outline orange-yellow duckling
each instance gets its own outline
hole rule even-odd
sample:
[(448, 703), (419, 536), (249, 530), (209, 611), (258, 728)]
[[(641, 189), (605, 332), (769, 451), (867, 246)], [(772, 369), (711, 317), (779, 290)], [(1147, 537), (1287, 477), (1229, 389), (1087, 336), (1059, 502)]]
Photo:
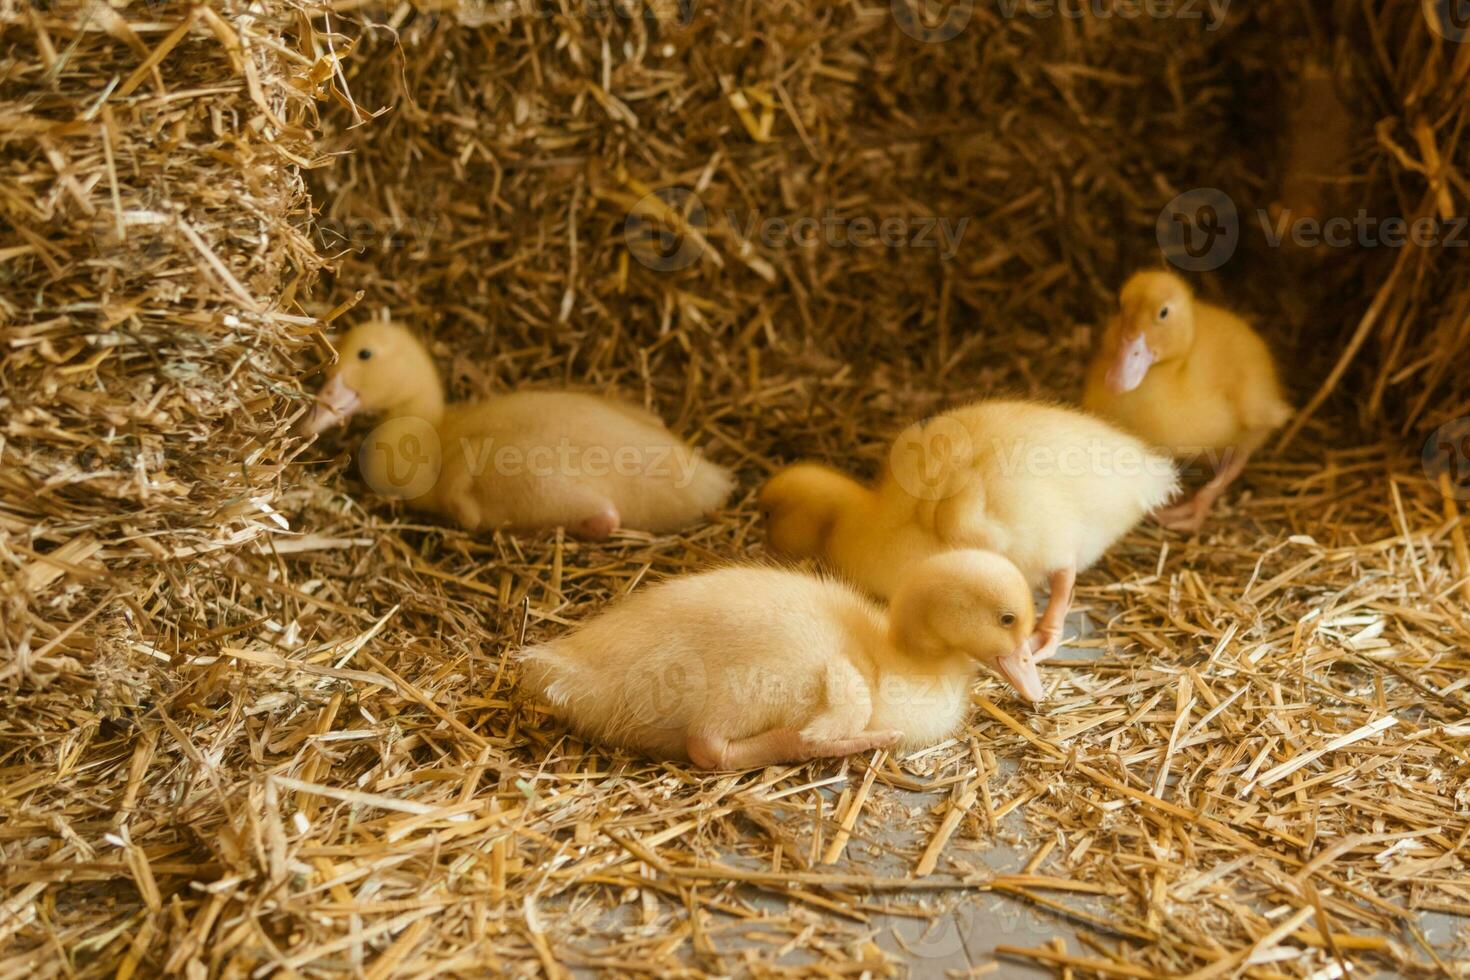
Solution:
[(1196, 531), (1221, 493), (1242, 473), (1248, 459), (1293, 412), (1282, 392), (1275, 363), (1267, 345), (1245, 320), (1220, 307), (1196, 299), (1185, 280), (1168, 271), (1144, 271), (1131, 276), (1120, 293), (1120, 312), (1109, 322), (1087, 374), (1083, 405), (1177, 457), (1208, 456), (1215, 463), (1215, 475), (1189, 500), (1161, 510), (1155, 515), (1166, 527)]
[(827, 467), (806, 462), (776, 473), (759, 494), (770, 550), (789, 557), (817, 557), (880, 597), (894, 597), (925, 558), (953, 548), (985, 548), (1007, 556), (1034, 585), (1049, 584), (1049, 603), (1034, 633), (996, 665), (1022, 696), (1034, 702), (1045, 697), (1036, 663), (1053, 655), (1059, 647), (1077, 573), (1093, 564), (1116, 540), (1177, 491), (1177, 475), (1172, 460), (1109, 423), (1075, 409), (1029, 401), (997, 400), (979, 402), (935, 417), (905, 431), (890, 450), (889, 463), (876, 487), (869, 487)]
[(736, 566), (666, 580), (627, 597), (566, 635), (522, 652), (522, 685), (549, 703), (581, 734), (594, 740), (712, 769), (740, 769), (851, 754), (889, 746), (914, 750), (953, 735), (969, 711), (971, 687), (979, 664), (992, 664), (1015, 649), (1033, 628), (1034, 610), (1027, 582), (1011, 562), (990, 552), (957, 550), (931, 558), (914, 567), (886, 611), (847, 583), (774, 567)]
[(471, 531), (502, 526), (525, 530), (561, 526), (584, 538), (603, 539), (621, 526), (660, 533), (686, 526), (724, 504), (733, 486), (732, 475), (671, 434), (658, 418), (633, 406), (589, 394), (566, 392), (522, 392), (494, 396), (479, 402), (446, 405), (442, 382), (429, 352), (404, 326), (374, 321), (352, 328), (339, 344), (339, 356), (302, 428), (316, 434), (359, 413), (384, 416), (362, 445), (360, 463), (365, 479), (377, 492), (404, 497), (414, 508), (444, 514)]

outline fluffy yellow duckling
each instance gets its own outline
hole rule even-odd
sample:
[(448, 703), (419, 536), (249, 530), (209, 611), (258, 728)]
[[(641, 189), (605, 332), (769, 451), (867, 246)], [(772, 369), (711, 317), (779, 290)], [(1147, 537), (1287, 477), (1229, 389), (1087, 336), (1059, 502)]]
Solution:
[(1154, 515), (1167, 527), (1197, 531), (1215, 500), (1240, 475), (1249, 457), (1293, 412), (1282, 393), (1275, 364), (1266, 344), (1245, 320), (1219, 307), (1195, 299), (1188, 284), (1170, 271), (1145, 271), (1131, 276), (1120, 293), (1120, 313), (1109, 322), (1086, 378), (1084, 405), (1180, 458), (1207, 453), (1215, 464), (1216, 474), (1189, 500)]
[(385, 416), (361, 447), (360, 464), (366, 481), (378, 492), (404, 497), (414, 508), (443, 513), (471, 531), (501, 526), (530, 530), (561, 525), (583, 538), (602, 539), (621, 526), (661, 533), (687, 525), (723, 504), (733, 487), (732, 475), (671, 434), (658, 418), (635, 407), (589, 394), (561, 392), (525, 392), (494, 396), (480, 402), (446, 405), (442, 383), (428, 350), (401, 325), (374, 321), (354, 327), (341, 341), (338, 359), (302, 428), (316, 434), (360, 412)]
[(846, 583), (778, 568), (742, 565), (668, 580), (636, 592), (569, 634), (522, 652), (522, 684), (564, 714), (573, 728), (588, 738), (711, 769), (740, 769), (862, 752), (888, 746), (910, 749), (930, 745), (952, 734), (966, 715), (977, 664), (1001, 665), (1031, 630), (1035, 614), (1027, 583), (1012, 563), (994, 553), (961, 549), (917, 564), (894, 597), (888, 613)]
[(972, 404), (911, 427), (894, 443), (883, 477), (873, 489), (827, 467), (804, 463), (781, 471), (767, 483), (760, 495), (769, 548), (791, 557), (820, 557), (860, 585), (883, 597), (895, 596), (923, 558), (952, 548), (985, 548), (1006, 555), (1033, 584), (1049, 583), (1050, 598), (1036, 631), (1016, 652), (1007, 674), (1020, 693), (1035, 702), (1045, 695), (1034, 663), (1052, 656), (1059, 646), (1076, 574), (1096, 561), (1110, 545), (1178, 490), (1174, 463), (1138, 439), (1091, 415), (1056, 405), (996, 399)]

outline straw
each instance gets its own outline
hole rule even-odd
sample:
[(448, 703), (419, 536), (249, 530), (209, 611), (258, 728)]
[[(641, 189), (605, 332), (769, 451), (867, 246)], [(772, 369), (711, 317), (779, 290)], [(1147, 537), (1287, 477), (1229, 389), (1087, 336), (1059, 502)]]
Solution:
[[(965, 399), (1002, 392), (1070, 399), (1120, 279), (1159, 258), (1155, 224), (1165, 201), (1191, 187), (1221, 187), (1239, 202), (1247, 228), (1273, 193), (1292, 138), (1281, 121), (1307, 47), (1326, 52), (1370, 125), (1352, 130), (1347, 197), (1382, 214), (1463, 212), (1467, 46), (1436, 39), (1417, 5), (1339, 5), (1305, 26), (1302, 3), (1232, 5), (1227, 23), (1021, 16), (976, 3), (969, 27), (945, 43), (914, 39), (882, 4), (649, 5), (646, 17), (542, 3), (509, 16), (496, 4), (83, 3), (0, 3), (8, 63), (0, 91), (0, 802), (0, 975), (369, 976), (930, 972), (950, 944), (909, 939), (914, 920), (1036, 922), (995, 952), (1078, 974), (1315, 976), (1449, 971), (1464, 951), (1424, 928), (1425, 912), (1470, 915), (1464, 860), (1470, 699), (1464, 501), (1419, 456), (1427, 430), (1464, 412), (1470, 290), (1449, 249), (1363, 249), (1290, 259), (1247, 233), (1237, 258), (1198, 279), (1203, 292), (1253, 315), (1278, 351), (1297, 404), (1313, 404), (1281, 453), (1263, 453), (1196, 539), (1141, 526), (1078, 581), (1092, 659), (1045, 664), (1050, 699), (1033, 710), (987, 675), (955, 739), (913, 755), (714, 774), (584, 744), (518, 690), (515, 654), (648, 582), (761, 552), (753, 489), (778, 464), (813, 457), (871, 476), (903, 425)], [(352, 459), (363, 427), (305, 444), (290, 431), (337, 329), (385, 312), (425, 334), (456, 398), (530, 387), (616, 392), (655, 411), (742, 478), (728, 509), (676, 536), (625, 532), (597, 546), (554, 535), (470, 534), (372, 495)], [(969, 219), (956, 248), (781, 244), (761, 229), (831, 212), (840, 223)], [(1000, 874), (985, 859), (1012, 848), (1025, 870)]]

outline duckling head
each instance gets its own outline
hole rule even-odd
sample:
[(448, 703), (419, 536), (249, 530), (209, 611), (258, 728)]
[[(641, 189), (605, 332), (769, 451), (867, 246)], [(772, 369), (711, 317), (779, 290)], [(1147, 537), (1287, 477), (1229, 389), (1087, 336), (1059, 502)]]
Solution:
[(1136, 273), (1126, 282), (1120, 294), (1120, 311), (1113, 325), (1114, 345), (1104, 383), (1115, 393), (1123, 393), (1137, 388), (1155, 363), (1184, 355), (1192, 345), (1194, 326), (1193, 294), (1188, 284), (1172, 272), (1152, 270)]
[(855, 489), (862, 490), (849, 478), (827, 467), (803, 462), (781, 470), (764, 485), (758, 498), (765, 529), (767, 548), (774, 553), (793, 558), (815, 557), (822, 554), (827, 540), (843, 508)]
[(328, 371), (326, 381), (317, 396), (315, 407), (301, 423), (303, 433), (316, 434), (342, 423), (357, 413), (372, 414), (396, 412), (410, 405), (426, 405), (425, 414), (442, 411), (442, 390), (436, 369), (427, 350), (407, 329), (398, 324), (378, 321), (360, 324), (349, 331), (338, 344), (339, 360)]
[(1034, 702), (1045, 696), (1035, 664), (1026, 651), (1026, 641), (1034, 630), (1036, 615), (1031, 591), (1023, 574), (1007, 557), (986, 550), (960, 549), (933, 556), (916, 565), (892, 598), (890, 609), (890, 630), (895, 647), (908, 655), (932, 661), (962, 655), (985, 664), (1006, 679), (1023, 697)]

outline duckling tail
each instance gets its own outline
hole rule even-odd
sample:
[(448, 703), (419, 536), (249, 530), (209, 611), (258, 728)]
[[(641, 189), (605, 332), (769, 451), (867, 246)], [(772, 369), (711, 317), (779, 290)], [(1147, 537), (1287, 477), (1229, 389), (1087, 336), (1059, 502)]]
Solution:
[(1150, 450), (1147, 455), (1147, 474), (1150, 478), (1141, 483), (1139, 504), (1144, 514), (1150, 513), (1178, 495), (1181, 485), (1179, 469), (1173, 459), (1160, 452)]
[(647, 497), (642, 503), (643, 515), (624, 514), (626, 524), (658, 532), (683, 527), (712, 513), (727, 501), (735, 485), (735, 479), (729, 470), (711, 461), (696, 450), (681, 448), (675, 452), (672, 479), (647, 483), (642, 490)]
[(735, 478), (729, 469), (700, 456), (694, 469), (692, 479), (688, 487), (688, 492), (691, 500), (699, 509), (701, 514), (707, 514), (721, 507), (728, 499), (735, 486)]
[(571, 700), (573, 692), (569, 683), (571, 672), (568, 665), (557, 651), (555, 641), (523, 649), (513, 658), (520, 664), (520, 682), (522, 687), (536, 694), (554, 707), (565, 708)]

